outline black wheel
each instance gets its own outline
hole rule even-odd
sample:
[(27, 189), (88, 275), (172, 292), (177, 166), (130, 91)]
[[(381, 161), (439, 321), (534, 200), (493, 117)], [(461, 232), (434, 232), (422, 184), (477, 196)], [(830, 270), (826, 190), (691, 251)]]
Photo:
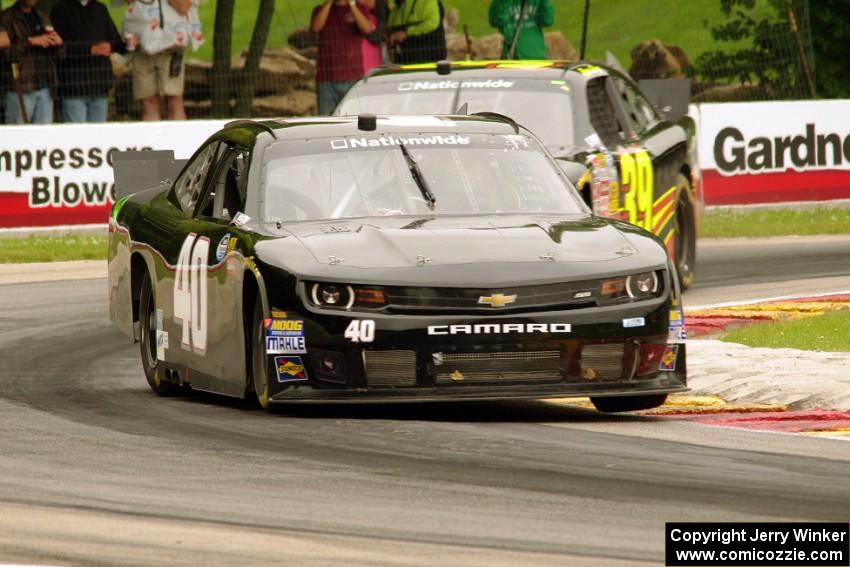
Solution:
[(674, 245), (674, 260), (681, 288), (683, 292), (691, 286), (695, 278), (696, 256), (696, 238), (695, 217), (692, 205), (687, 196), (690, 190), (690, 184), (686, 176), (680, 173), (677, 178), (677, 182), (679, 197), (676, 207)]
[(269, 394), (269, 386), (270, 364), (266, 351), (265, 338), (264, 317), (261, 298), (258, 293), (253, 312), (251, 338), (250, 344), (251, 356), (250, 388), (255, 393), (257, 402), (262, 409), (270, 409)]
[(624, 412), (650, 409), (662, 405), (666, 400), (668, 394), (660, 394), (656, 395), (632, 396), (602, 397), (591, 397), (591, 401), (598, 411), (608, 413)]
[(164, 370), (159, 363), (157, 355), (156, 299), (154, 295), (150, 276), (146, 271), (143, 277), (140, 293), (139, 302), (140, 332), (141, 330), (140, 345), (141, 357), (143, 369), (150, 387), (157, 395), (164, 396), (173, 394), (176, 390), (177, 386), (163, 378)]

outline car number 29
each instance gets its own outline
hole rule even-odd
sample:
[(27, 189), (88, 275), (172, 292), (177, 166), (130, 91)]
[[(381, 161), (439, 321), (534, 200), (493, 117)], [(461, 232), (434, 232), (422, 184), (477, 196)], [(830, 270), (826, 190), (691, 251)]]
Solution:
[(210, 243), (207, 237), (197, 238), (196, 233), (190, 233), (180, 249), (175, 277), (173, 300), (175, 321), (182, 323), (182, 334), (181, 347), (187, 350), (193, 350), (200, 354), (205, 353), (208, 333), (207, 314), (208, 297), (206, 272)]
[(355, 343), (370, 343), (374, 341), (375, 333), (375, 324), (374, 320), (352, 320), (349, 324), (344, 333), (344, 337)]

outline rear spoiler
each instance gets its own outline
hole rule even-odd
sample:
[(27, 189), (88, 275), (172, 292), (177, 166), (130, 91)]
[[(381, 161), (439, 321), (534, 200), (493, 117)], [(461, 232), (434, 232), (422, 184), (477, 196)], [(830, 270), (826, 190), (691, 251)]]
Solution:
[(688, 114), (691, 92), (691, 81), (687, 79), (645, 79), (638, 82), (641, 89), (655, 109), (662, 113), (669, 120), (677, 119)]
[(144, 190), (162, 186), (170, 185), (183, 168), (187, 160), (175, 160), (173, 150), (142, 150), (138, 151), (116, 151), (112, 153), (112, 157), (116, 199)]

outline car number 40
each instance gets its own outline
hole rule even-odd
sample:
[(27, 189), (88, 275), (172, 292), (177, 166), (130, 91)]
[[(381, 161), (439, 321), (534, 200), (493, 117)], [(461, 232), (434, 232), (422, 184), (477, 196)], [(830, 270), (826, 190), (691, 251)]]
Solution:
[(207, 237), (197, 238), (196, 233), (190, 233), (180, 249), (175, 277), (173, 301), (174, 307), (174, 320), (182, 325), (181, 347), (202, 354), (206, 351), (208, 329), (207, 320), (207, 308), (208, 300), (206, 272), (210, 243)]
[(374, 320), (352, 320), (349, 324), (344, 333), (344, 337), (355, 343), (370, 343), (374, 341), (375, 333), (375, 324)]

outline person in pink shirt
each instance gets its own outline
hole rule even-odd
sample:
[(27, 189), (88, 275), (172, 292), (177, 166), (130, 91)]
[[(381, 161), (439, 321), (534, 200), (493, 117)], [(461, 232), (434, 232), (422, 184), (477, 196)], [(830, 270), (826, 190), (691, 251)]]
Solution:
[(311, 30), (319, 34), (319, 48), (316, 83), (318, 110), (319, 115), (329, 115), (353, 83), (362, 78), (365, 73), (367, 64), (374, 64), (374, 55), (363, 43), (368, 43), (366, 36), (375, 30), (375, 21), (372, 11), (374, 0), (326, 0), (312, 11)]

